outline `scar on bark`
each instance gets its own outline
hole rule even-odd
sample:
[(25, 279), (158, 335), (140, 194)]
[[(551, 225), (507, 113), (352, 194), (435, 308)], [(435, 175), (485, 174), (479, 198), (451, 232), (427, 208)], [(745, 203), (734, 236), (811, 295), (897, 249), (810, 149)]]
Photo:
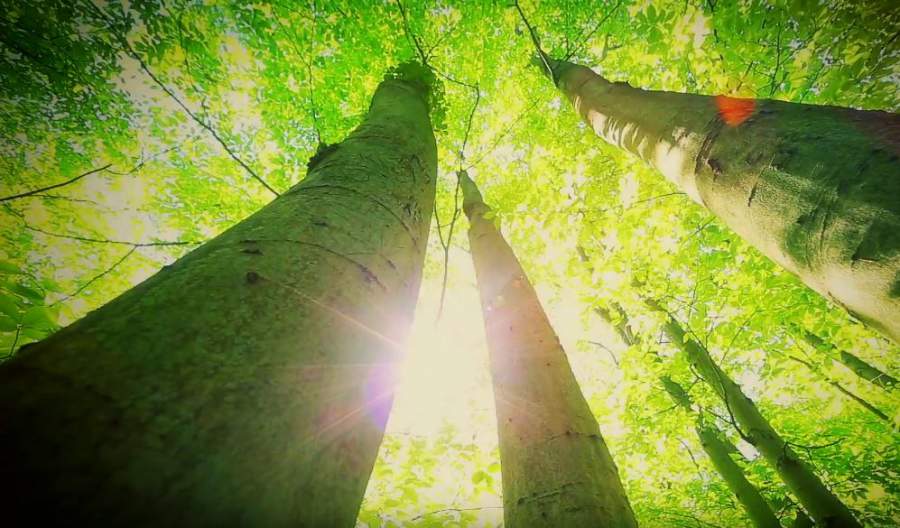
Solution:
[(708, 165), (713, 172), (713, 180), (714, 182), (722, 171), (722, 166), (718, 161), (710, 158), (710, 153), (715, 142), (724, 127), (725, 123), (717, 116), (712, 120), (708, 126), (708, 131), (704, 138), (700, 148), (697, 154), (694, 170), (695, 177), (699, 174), (704, 165)]

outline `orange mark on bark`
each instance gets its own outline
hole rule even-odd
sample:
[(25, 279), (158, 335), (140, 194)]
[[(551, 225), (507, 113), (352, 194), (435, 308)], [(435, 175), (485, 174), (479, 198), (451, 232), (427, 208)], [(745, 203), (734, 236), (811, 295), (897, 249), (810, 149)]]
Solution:
[(738, 126), (749, 118), (752, 114), (756, 104), (754, 99), (746, 99), (734, 98), (722, 95), (714, 97), (721, 118), (728, 126)]

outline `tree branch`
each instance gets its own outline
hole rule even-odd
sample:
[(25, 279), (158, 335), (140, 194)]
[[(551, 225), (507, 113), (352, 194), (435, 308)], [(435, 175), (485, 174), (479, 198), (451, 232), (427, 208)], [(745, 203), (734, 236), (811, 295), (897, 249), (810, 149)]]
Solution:
[(76, 182), (87, 176), (107, 170), (112, 164), (108, 163), (106, 165), (96, 168), (90, 170), (63, 182), (44, 187), (30, 191), (0, 198), (0, 202), (4, 202), (39, 194), (51, 190), (66, 186)]
[[(275, 190), (237, 155), (212, 126), (193, 111), (159, 78), (155, 75), (143, 59), (130, 44), (126, 37), (114, 30), (110, 29), (114, 37), (119, 40), (125, 52), (138, 62), (141, 69), (193, 120), (198, 125), (209, 132), (230, 157), (244, 169), (249, 175), (277, 197), (281, 195)], [(113, 22), (110, 17), (91, 0), (87, 2), (98, 15), (112, 25)]]

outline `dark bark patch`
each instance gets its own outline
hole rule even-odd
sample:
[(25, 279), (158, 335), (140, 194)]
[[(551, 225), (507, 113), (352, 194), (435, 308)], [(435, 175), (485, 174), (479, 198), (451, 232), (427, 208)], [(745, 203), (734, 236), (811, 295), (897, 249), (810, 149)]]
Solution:
[(851, 258), (852, 262), (862, 261), (871, 262), (877, 262), (889, 257), (897, 253), (897, 248), (900, 248), (900, 234), (894, 225), (892, 226), (885, 222), (876, 219), (865, 232), (862, 240), (857, 247)]

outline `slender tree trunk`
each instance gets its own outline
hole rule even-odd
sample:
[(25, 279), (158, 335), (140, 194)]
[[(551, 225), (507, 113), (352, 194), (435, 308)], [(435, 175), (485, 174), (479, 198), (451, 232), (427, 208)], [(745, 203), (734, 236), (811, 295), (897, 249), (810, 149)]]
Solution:
[(0, 478), (7, 489), (0, 500), (4, 520), (36, 525), (133, 526), (353, 526), (377, 452), (393, 397), (393, 371), (410, 324), (419, 287), (435, 191), (436, 147), (426, 105), (426, 88), (415, 80), (386, 80), (378, 87), (364, 122), (341, 143), (314, 158), (307, 178), (263, 209), (98, 310), (46, 340), (25, 349), (0, 369)]
[(563, 61), (553, 61), (555, 83), (597, 135), (651, 163), (692, 198), (709, 209), (737, 233), (783, 267), (798, 275), (807, 285), (851, 312), (855, 316), (900, 343), (900, 199), (900, 163), (900, 116), (884, 112), (807, 105), (770, 100), (748, 100), (644, 90), (608, 81), (587, 68)]
[[(755, 528), (781, 528), (778, 518), (758, 490), (746, 477), (741, 467), (731, 458), (730, 453), (740, 453), (733, 444), (725, 439), (721, 432), (712, 424), (704, 423), (698, 414), (696, 432), (705, 452), (712, 462), (714, 467), (741, 504)], [(625, 344), (632, 347), (638, 340), (632, 333), (624, 312), (616, 307), (619, 317), (618, 323), (614, 322), (612, 315), (608, 310), (599, 307), (595, 310), (607, 323), (612, 326)], [(662, 376), (660, 382), (675, 404), (681, 407), (690, 414), (695, 414), (691, 397), (680, 385), (667, 376)]]
[(854, 354), (836, 347), (832, 344), (826, 342), (818, 336), (801, 328), (797, 328), (802, 337), (812, 348), (826, 353), (832, 358), (838, 361), (860, 377), (888, 391), (896, 387), (898, 380), (865, 361)]
[(571, 370), (565, 353), (516, 257), (487, 213), (489, 209), (472, 181), (461, 172), (465, 211), (470, 221), (469, 239), (479, 287), (489, 349), (499, 431), (505, 524), (509, 528), (544, 526), (628, 528), (637, 526), (615, 466), (593, 416)]
[[(789, 444), (785, 442), (736, 383), (714, 362), (707, 349), (694, 339), (688, 338), (679, 324), (669, 315), (663, 327), (670, 341), (684, 352), (689, 362), (704, 380), (722, 399), (742, 436), (757, 449), (776, 471), (787, 487), (791, 490), (818, 525), (830, 528), (844, 528), (861, 527), (850, 511), (822, 482), (809, 466), (800, 459)], [(647, 300), (647, 304), (653, 309), (665, 313), (655, 302)]]
[(880, 419), (892, 424), (891, 418), (872, 404), (844, 387), (839, 383), (822, 374), (813, 364), (798, 357), (794, 356), (787, 356), (792, 360), (804, 365), (812, 372), (823, 379), (827, 383), (843, 394), (855, 401), (855, 402)]
[[(721, 431), (712, 424), (704, 421), (701, 415), (697, 415), (697, 424), (695, 430), (702, 446), (714, 467), (741, 504), (755, 528), (781, 528), (781, 524), (770, 506), (758, 490), (746, 477), (742, 468), (729, 455), (738, 451), (736, 447), (724, 437)], [(667, 377), (662, 377), (660, 380), (664, 388), (675, 403), (691, 414), (695, 414), (689, 394), (677, 383)]]

